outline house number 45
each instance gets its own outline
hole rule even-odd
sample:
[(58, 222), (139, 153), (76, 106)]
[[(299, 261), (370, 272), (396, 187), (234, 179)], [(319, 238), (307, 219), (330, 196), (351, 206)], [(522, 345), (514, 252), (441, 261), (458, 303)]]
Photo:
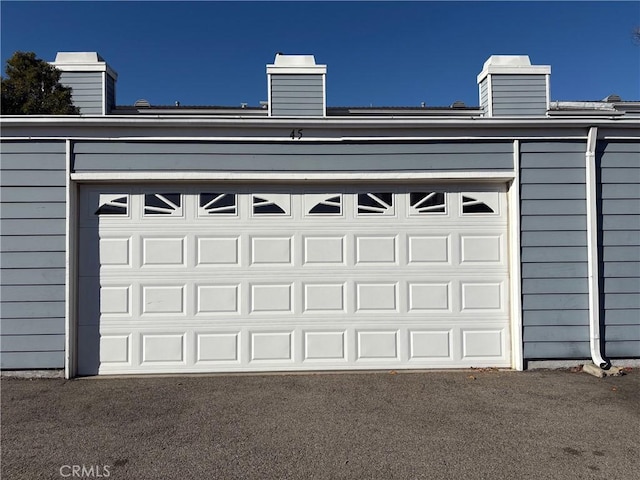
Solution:
[(290, 138), (293, 139), (301, 139), (302, 137), (302, 135), (303, 129), (292, 129), (290, 133)]

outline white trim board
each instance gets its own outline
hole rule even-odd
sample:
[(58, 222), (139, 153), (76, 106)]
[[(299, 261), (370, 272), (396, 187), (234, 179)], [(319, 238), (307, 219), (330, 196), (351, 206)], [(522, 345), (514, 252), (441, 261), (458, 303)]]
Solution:
[[(140, 136), (130, 137), (126, 136), (118, 137), (80, 137), (72, 136), (66, 137), (44, 136), (35, 136), (1, 137), (0, 141), (33, 140), (59, 141), (70, 140), (79, 142), (84, 141), (138, 142), (155, 141), (167, 142), (178, 141), (186, 142), (191, 141), (207, 142), (270, 143), (318, 143), (365, 142), (369, 141), (378, 142), (401, 142), (405, 143), (414, 142), (429, 142), (448, 141), (453, 142), (476, 141), (507, 141), (550, 140), (554, 141), (569, 140), (588, 140), (586, 134), (571, 136), (519, 136), (515, 138), (511, 136), (451, 136), (447, 137), (439, 136), (412, 136), (402, 137), (398, 136), (390, 137), (311, 137), (293, 140), (288, 137), (237, 137), (233, 136), (227, 137), (196, 137)], [(640, 137), (603, 137), (636, 140)]]
[(201, 181), (224, 180), (270, 182), (282, 180), (305, 181), (369, 181), (374, 180), (385, 181), (455, 180), (470, 181), (475, 180), (505, 182), (514, 179), (515, 171), (501, 171), (425, 172), (302, 172), (176, 172), (172, 171), (154, 172), (138, 172), (114, 171), (112, 172), (94, 172), (70, 173), (71, 180), (79, 182), (164, 181)]

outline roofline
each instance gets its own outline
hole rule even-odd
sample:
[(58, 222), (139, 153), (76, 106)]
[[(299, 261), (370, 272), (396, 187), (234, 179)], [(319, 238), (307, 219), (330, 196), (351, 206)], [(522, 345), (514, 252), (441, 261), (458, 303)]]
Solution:
[(350, 128), (375, 127), (397, 128), (416, 127), (442, 128), (453, 127), (521, 127), (544, 128), (552, 126), (572, 126), (583, 127), (596, 124), (634, 127), (640, 129), (637, 118), (613, 114), (609, 116), (597, 115), (592, 116), (582, 115), (554, 117), (471, 117), (467, 116), (451, 117), (413, 117), (404, 115), (398, 116), (361, 117), (343, 116), (307, 118), (294, 117), (253, 117), (238, 115), (222, 116), (191, 116), (147, 115), (143, 117), (127, 115), (119, 116), (112, 115), (106, 116), (0, 116), (0, 125), (13, 126), (37, 126), (42, 125), (62, 127), (105, 126), (120, 126), (143, 127), (149, 126), (178, 127), (215, 126), (226, 127), (230, 126), (275, 127), (280, 128), (284, 126), (325, 128), (336, 127)]

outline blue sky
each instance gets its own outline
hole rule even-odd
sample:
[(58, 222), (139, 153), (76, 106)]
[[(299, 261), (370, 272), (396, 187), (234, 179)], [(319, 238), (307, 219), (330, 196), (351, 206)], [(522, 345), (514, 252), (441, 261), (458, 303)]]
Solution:
[(167, 105), (179, 100), (182, 105), (256, 105), (267, 96), (265, 65), (273, 62), (275, 53), (314, 54), (318, 63), (328, 65), (327, 88), (328, 106), (416, 106), (423, 102), (431, 106), (446, 106), (459, 99), (470, 105), (478, 105), (476, 77), (491, 54), (528, 54), (533, 64), (551, 65), (551, 100), (597, 100), (615, 92), (626, 100), (640, 100), (640, 46), (632, 42), (631, 30), (640, 23), (640, 1), (575, 2), (342, 2), (272, 1), (250, 2), (115, 2), (1, 1), (1, 56), (3, 67), (15, 50), (33, 51), (42, 59), (53, 61), (57, 51), (98, 51), (118, 73), (117, 104), (128, 105), (143, 97), (155, 105)]

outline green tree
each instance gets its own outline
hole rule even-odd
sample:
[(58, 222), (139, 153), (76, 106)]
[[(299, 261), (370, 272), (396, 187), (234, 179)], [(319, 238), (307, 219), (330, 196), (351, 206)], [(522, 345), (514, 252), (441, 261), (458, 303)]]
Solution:
[(45, 61), (37, 58), (34, 52), (23, 52), (17, 51), (7, 62), (5, 73), (7, 77), (1, 77), (1, 97), (0, 112), (4, 115), (79, 115), (79, 109), (73, 105), (71, 97), (71, 88), (63, 86), (59, 83), (61, 72)]

